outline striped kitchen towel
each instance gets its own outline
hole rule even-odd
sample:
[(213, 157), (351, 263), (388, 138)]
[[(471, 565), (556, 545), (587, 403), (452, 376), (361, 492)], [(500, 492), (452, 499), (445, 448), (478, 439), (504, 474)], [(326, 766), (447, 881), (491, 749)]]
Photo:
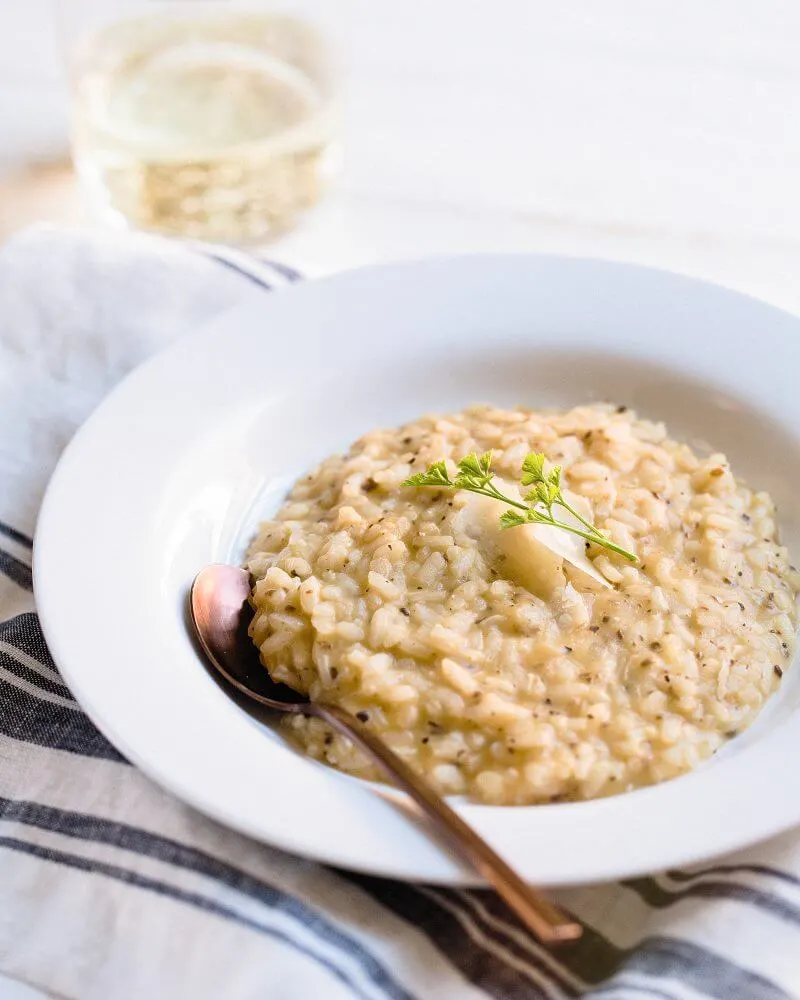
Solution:
[(487, 1000), (527, 1000), (583, 996), (598, 1000), (774, 1000), (800, 996), (800, 838), (792, 835), (716, 863), (611, 885), (565, 890), (558, 898), (587, 928), (583, 940), (550, 953), (531, 939), (492, 893), (411, 885), (334, 870), (289, 856), (228, 831), (170, 797), (130, 766), (91, 724), (65, 686), (42, 638), (31, 588), (31, 541), (41, 494), (57, 457), (75, 428), (112, 384), (147, 355), (247, 295), (259, 295), (299, 277), (292, 270), (225, 250), (180, 245), (149, 237), (93, 235), (38, 228), (0, 249), (0, 808), (0, 970), (6, 984), (27, 983), (46, 996), (100, 1000)]

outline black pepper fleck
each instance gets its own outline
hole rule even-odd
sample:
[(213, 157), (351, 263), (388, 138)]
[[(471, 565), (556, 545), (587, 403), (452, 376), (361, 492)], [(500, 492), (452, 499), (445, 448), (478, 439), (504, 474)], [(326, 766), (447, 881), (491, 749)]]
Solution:
[(410, 617), (410, 612), (406, 607), (402, 607), (399, 609), (400, 613), (407, 617)]
[(369, 712), (362, 710), (356, 713), (356, 717), (360, 722), (366, 723), (369, 719)]

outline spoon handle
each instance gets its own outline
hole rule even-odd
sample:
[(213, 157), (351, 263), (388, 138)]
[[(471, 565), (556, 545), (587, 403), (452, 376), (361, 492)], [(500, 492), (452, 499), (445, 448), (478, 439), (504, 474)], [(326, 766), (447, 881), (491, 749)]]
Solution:
[(432, 823), (440, 837), (460, 859), (466, 862), (492, 886), (529, 929), (543, 942), (548, 944), (576, 939), (581, 936), (582, 928), (527, 884), (438, 794), (378, 737), (346, 711), (336, 706), (316, 704), (314, 713), (354, 741), (375, 763), (386, 777), (399, 789), (408, 794)]

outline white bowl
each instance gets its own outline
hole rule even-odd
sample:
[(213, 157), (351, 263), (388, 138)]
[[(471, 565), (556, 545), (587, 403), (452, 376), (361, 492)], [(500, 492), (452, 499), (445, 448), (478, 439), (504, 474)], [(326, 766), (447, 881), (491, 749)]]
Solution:
[[(795, 369), (800, 320), (742, 295), (676, 275), (610, 262), (526, 256), (460, 257), (367, 269), (288, 289), (226, 316), (138, 369), (99, 408), (68, 447), (47, 492), (37, 531), (34, 564), (36, 594), (44, 632), (66, 680), (95, 723), (127, 757), (169, 790), (224, 823), (293, 852), (342, 866), (412, 880), (463, 884), (473, 880), (406, 818), (389, 795), (304, 758), (228, 699), (202, 665), (188, 636), (184, 614), (187, 590), (194, 573), (208, 562), (238, 560), (251, 529), (303, 469), (377, 425), (393, 425), (432, 409), (447, 410), (476, 402), (562, 406), (609, 397), (668, 423), (672, 435), (726, 451), (737, 474), (771, 493), (778, 503), (783, 538), (800, 554), (800, 402)], [(531, 881), (545, 885), (604, 880), (688, 863), (765, 838), (800, 822), (800, 682), (793, 668), (754, 726), (698, 771), (662, 785), (594, 802), (503, 808), (459, 803), (458, 809)]]

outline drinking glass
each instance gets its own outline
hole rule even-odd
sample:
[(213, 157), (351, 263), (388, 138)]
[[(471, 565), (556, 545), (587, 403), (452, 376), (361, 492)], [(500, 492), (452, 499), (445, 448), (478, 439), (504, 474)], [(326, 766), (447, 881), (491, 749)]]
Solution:
[(338, 165), (338, 117), (335, 78), (329, 46), (314, 24), (281, 6), (216, 0), (59, 0), (60, 25), (69, 64), (74, 164), (92, 214), (115, 223), (195, 239), (233, 243), (257, 243), (289, 228), (322, 195)]

